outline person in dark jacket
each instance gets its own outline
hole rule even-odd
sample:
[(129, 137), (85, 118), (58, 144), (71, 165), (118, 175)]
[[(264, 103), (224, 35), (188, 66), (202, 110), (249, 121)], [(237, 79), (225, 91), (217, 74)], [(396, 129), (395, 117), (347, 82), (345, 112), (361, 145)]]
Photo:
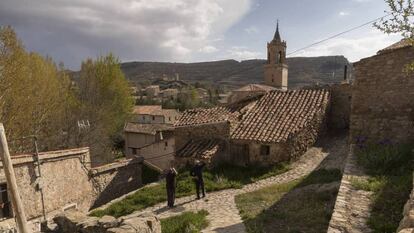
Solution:
[(178, 173), (177, 172), (173, 165), (174, 164), (171, 164), (169, 169), (166, 170), (166, 181), (167, 199), (167, 204), (170, 208), (174, 207), (175, 196), (176, 184), (176, 177)]
[(203, 199), (205, 196), (205, 192), (203, 176), (203, 169), (205, 165), (205, 163), (201, 162), (198, 159), (197, 161), (196, 159), (195, 164), (190, 174), (194, 177), (196, 188), (197, 195), (197, 199), (200, 199), (200, 191), (201, 191)]

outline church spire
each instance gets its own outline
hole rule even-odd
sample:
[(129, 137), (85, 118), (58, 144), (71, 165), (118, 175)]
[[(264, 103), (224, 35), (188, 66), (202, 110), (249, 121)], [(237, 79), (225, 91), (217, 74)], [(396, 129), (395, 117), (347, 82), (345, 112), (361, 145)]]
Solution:
[(276, 32), (275, 32), (273, 40), (278, 41), (282, 42), (281, 41), (281, 37), (279, 31), (279, 20), (277, 20), (277, 23)]

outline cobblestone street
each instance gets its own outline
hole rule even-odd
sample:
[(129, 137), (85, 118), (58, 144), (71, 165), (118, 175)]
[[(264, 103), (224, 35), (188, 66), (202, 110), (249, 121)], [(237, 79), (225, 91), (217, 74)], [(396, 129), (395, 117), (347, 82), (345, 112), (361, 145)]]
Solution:
[(180, 214), (185, 211), (191, 211), (206, 210), (210, 213), (207, 217), (210, 225), (202, 232), (233, 233), (240, 233), (245, 232), (245, 228), (235, 203), (235, 196), (242, 193), (251, 192), (270, 185), (285, 183), (296, 179), (306, 175), (318, 168), (338, 168), (342, 169), (347, 152), (346, 137), (336, 137), (324, 140), (317, 146), (310, 148), (299, 160), (292, 163), (291, 168), (288, 172), (272, 177), (258, 181), (254, 183), (246, 185), (241, 189), (231, 189), (208, 193), (206, 198), (201, 200), (195, 200), (195, 195), (176, 199), (176, 207), (172, 209), (167, 208), (165, 203), (161, 203), (152, 207), (143, 210), (142, 212), (154, 212), (159, 218), (164, 218)]

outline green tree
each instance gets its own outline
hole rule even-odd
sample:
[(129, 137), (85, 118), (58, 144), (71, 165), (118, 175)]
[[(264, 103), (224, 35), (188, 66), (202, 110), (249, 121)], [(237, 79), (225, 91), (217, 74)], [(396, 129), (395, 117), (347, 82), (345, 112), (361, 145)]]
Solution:
[(388, 34), (395, 33), (400, 33), (404, 38), (411, 39), (413, 38), (414, 28), (414, 23), (413, 18), (414, 14), (413, 1), (411, 0), (385, 0), (385, 1), (389, 7), (389, 11), (384, 11), (391, 17), (385, 17), (381, 19), (378, 23), (374, 23), (375, 27)]
[[(41, 150), (55, 149), (65, 147), (63, 139), (61, 140), (64, 135), (64, 127), (61, 123), (65, 113), (65, 106), (66, 98), (69, 94), (69, 82), (67, 76), (59, 70), (50, 58), (45, 58), (35, 53), (27, 53), (11, 27), (0, 27), (0, 122), (4, 123), (9, 140), (25, 137), (29, 135), (36, 135), (39, 140), (39, 145)], [(29, 139), (25, 141), (19, 141), (15, 144), (12, 143), (11, 148), (13, 152), (27, 152), (27, 148), (32, 147), (32, 143)]]
[(90, 147), (96, 163), (108, 162), (112, 159), (111, 152), (115, 142), (120, 137), (125, 122), (130, 115), (134, 102), (133, 98), (131, 95), (129, 85), (120, 68), (119, 60), (111, 54), (94, 60), (90, 59), (83, 62), (81, 66), (79, 86), (78, 94), (80, 103), (79, 114), (79, 119), (83, 122), (89, 122), (90, 128), (78, 138), (82, 143)]

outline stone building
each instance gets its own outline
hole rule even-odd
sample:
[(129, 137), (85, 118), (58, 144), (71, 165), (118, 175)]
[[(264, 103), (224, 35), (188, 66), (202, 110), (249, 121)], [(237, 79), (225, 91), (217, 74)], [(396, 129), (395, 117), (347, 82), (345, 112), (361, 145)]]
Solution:
[(414, 49), (408, 41), (403, 40), (380, 51), (375, 55), (369, 58), (365, 58), (354, 64), (355, 74), (355, 79), (353, 84), (353, 88), (351, 110), (351, 118), (350, 135), (353, 140), (359, 137), (366, 138), (371, 141), (377, 142), (384, 139), (388, 139), (394, 142), (406, 142), (414, 140), (414, 78), (412, 72), (406, 72), (406, 67), (414, 61)]
[(279, 27), (277, 23), (276, 33), (275, 31), (273, 40), (267, 44), (267, 62), (264, 66), (264, 81), (266, 85), (281, 89), (286, 90), (288, 86), (288, 66), (286, 62), (286, 41), (282, 41), (279, 31)]
[(160, 91), (160, 87), (157, 85), (151, 85), (145, 88), (145, 93), (147, 97), (157, 97), (159, 95)]
[[(106, 203), (115, 198), (139, 188), (142, 184), (141, 176), (142, 158), (130, 159), (117, 162), (99, 167), (91, 168), (88, 148), (80, 148), (76, 149), (39, 153), (41, 177), (39, 173), (39, 166), (34, 155), (30, 154), (24, 155), (12, 156), (12, 162), (16, 176), (16, 180), (27, 217), (34, 232), (39, 232), (40, 222), (43, 218), (50, 219), (63, 212), (73, 209), (86, 213), (92, 208)], [(0, 186), (2, 191), (2, 200), (6, 206), (0, 210), (2, 217), (0, 221), (0, 229), (14, 229), (15, 225), (12, 208), (10, 205), (6, 180), (3, 168), (1, 164), (0, 181)], [(42, 216), (44, 211), (47, 216)]]
[[(332, 128), (344, 130), (349, 126), (350, 86), (346, 84), (323, 88), (311, 88), (299, 90), (287, 90), (288, 68), (286, 64), (286, 42), (281, 40), (278, 24), (273, 40), (267, 44), (268, 54), (268, 59), (264, 67), (264, 81), (266, 85), (251, 84), (234, 91), (228, 105), (207, 109), (195, 109), (186, 111), (175, 125), (176, 147), (176, 153), (175, 160), (180, 164), (190, 163), (195, 159), (201, 159), (211, 164), (224, 163), (243, 165), (255, 164), (268, 165), (297, 158), (316, 142), (319, 136), (325, 132), (329, 123)], [(330, 111), (332, 102), (335, 112)], [(334, 95), (336, 100), (331, 100)]]
[(211, 163), (228, 163), (242, 165), (256, 164), (263, 165), (268, 165), (296, 158), (306, 151), (316, 140), (326, 127), (326, 116), (328, 112), (330, 93), (326, 90), (296, 90), (288, 91), (274, 90), (264, 95), (242, 101), (232, 105), (207, 109), (198, 109), (186, 111), (175, 126), (176, 142), (176, 159), (178, 163), (183, 164), (195, 159), (201, 159)]
[(163, 101), (172, 100), (176, 100), (178, 97), (179, 90), (174, 88), (169, 88), (164, 90), (163, 89), (160, 93), (160, 97), (161, 96)]
[(175, 146), (174, 131), (173, 125), (165, 124), (147, 124), (127, 123), (124, 128), (125, 142), (125, 153), (127, 158), (133, 158), (136, 156), (141, 156), (152, 164), (161, 169), (165, 169), (169, 167), (169, 162), (174, 159)]
[(174, 109), (162, 109), (162, 105), (142, 105), (138, 106), (135, 106), (133, 112), (134, 117), (131, 122), (142, 124), (174, 124), (175, 121), (179, 119), (180, 113), (178, 110)]

